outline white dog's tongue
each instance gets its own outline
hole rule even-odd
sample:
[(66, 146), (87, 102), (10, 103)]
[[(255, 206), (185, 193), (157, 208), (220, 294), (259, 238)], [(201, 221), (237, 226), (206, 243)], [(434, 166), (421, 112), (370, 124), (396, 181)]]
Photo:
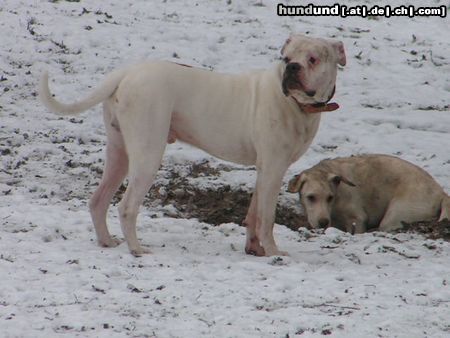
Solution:
[(328, 103), (322, 106), (316, 106), (308, 104), (301, 105), (302, 110), (307, 113), (317, 113), (333, 111), (338, 109), (339, 107), (340, 106), (336, 103), (332, 102), (333, 103)]

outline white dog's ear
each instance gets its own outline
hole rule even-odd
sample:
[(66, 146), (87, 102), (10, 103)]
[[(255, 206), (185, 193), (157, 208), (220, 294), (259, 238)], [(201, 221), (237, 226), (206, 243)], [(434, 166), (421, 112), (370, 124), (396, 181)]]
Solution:
[(311, 39), (305, 35), (297, 33), (293, 33), (295, 34), (291, 34), (287, 40), (285, 42), (281, 50), (281, 55), (284, 56), (286, 55), (288, 45), (294, 41), (294, 39), (296, 43), (300, 43), (301, 41), (307, 39), (305, 40)]
[(283, 57), (286, 49), (286, 48), (288, 45), (292, 40), (292, 39), (290, 36), (285, 42), (281, 50), (281, 54)]
[(300, 192), (300, 191), (304, 184), (306, 180), (306, 179), (305, 175), (301, 174), (297, 175), (295, 175), (289, 182), (287, 191), (291, 193), (295, 193)]
[(342, 66), (345, 66), (346, 64), (346, 56), (344, 46), (342, 42), (340, 41), (334, 41), (333, 40), (332, 45), (337, 55), (338, 64)]
[(356, 185), (352, 182), (346, 178), (342, 176), (333, 174), (329, 174), (329, 181), (336, 186), (337, 186), (342, 182), (350, 186), (355, 187)]

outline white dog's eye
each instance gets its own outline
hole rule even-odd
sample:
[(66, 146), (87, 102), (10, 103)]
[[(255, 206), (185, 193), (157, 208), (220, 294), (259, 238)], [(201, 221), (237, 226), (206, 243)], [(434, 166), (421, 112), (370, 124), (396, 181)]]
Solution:
[(317, 62), (317, 59), (313, 57), (310, 57), (309, 59), (309, 63), (313, 65)]
[(288, 57), (284, 57), (283, 60), (286, 64), (290, 62), (292, 60)]

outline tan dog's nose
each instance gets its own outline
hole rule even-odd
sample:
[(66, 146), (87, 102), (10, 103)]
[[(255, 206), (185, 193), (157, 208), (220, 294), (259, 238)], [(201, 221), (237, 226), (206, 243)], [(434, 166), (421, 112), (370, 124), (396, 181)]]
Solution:
[(329, 219), (325, 218), (320, 218), (318, 222), (320, 227), (323, 228), (327, 227), (328, 226), (330, 222)]

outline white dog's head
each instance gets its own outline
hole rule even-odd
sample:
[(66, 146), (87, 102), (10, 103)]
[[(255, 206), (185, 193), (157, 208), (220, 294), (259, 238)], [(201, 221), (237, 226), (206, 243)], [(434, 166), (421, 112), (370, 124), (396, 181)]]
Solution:
[(310, 225), (314, 228), (326, 228), (332, 226), (331, 215), (336, 198), (338, 187), (342, 182), (351, 186), (356, 185), (342, 176), (328, 172), (324, 170), (316, 170), (313, 168), (303, 172), (299, 175), (294, 176), (289, 182), (288, 191), (294, 193), (299, 193), (300, 197), (300, 201), (306, 213)]
[(285, 64), (282, 81), (282, 88), (284, 95), (293, 97), (300, 105), (308, 105), (319, 108), (325, 106), (333, 96), (335, 91), (335, 86), (338, 64), (342, 66), (346, 65), (346, 58), (344, 48), (342, 42), (318, 38), (313, 38), (298, 34), (291, 36), (285, 43), (281, 51), (282, 57)]

